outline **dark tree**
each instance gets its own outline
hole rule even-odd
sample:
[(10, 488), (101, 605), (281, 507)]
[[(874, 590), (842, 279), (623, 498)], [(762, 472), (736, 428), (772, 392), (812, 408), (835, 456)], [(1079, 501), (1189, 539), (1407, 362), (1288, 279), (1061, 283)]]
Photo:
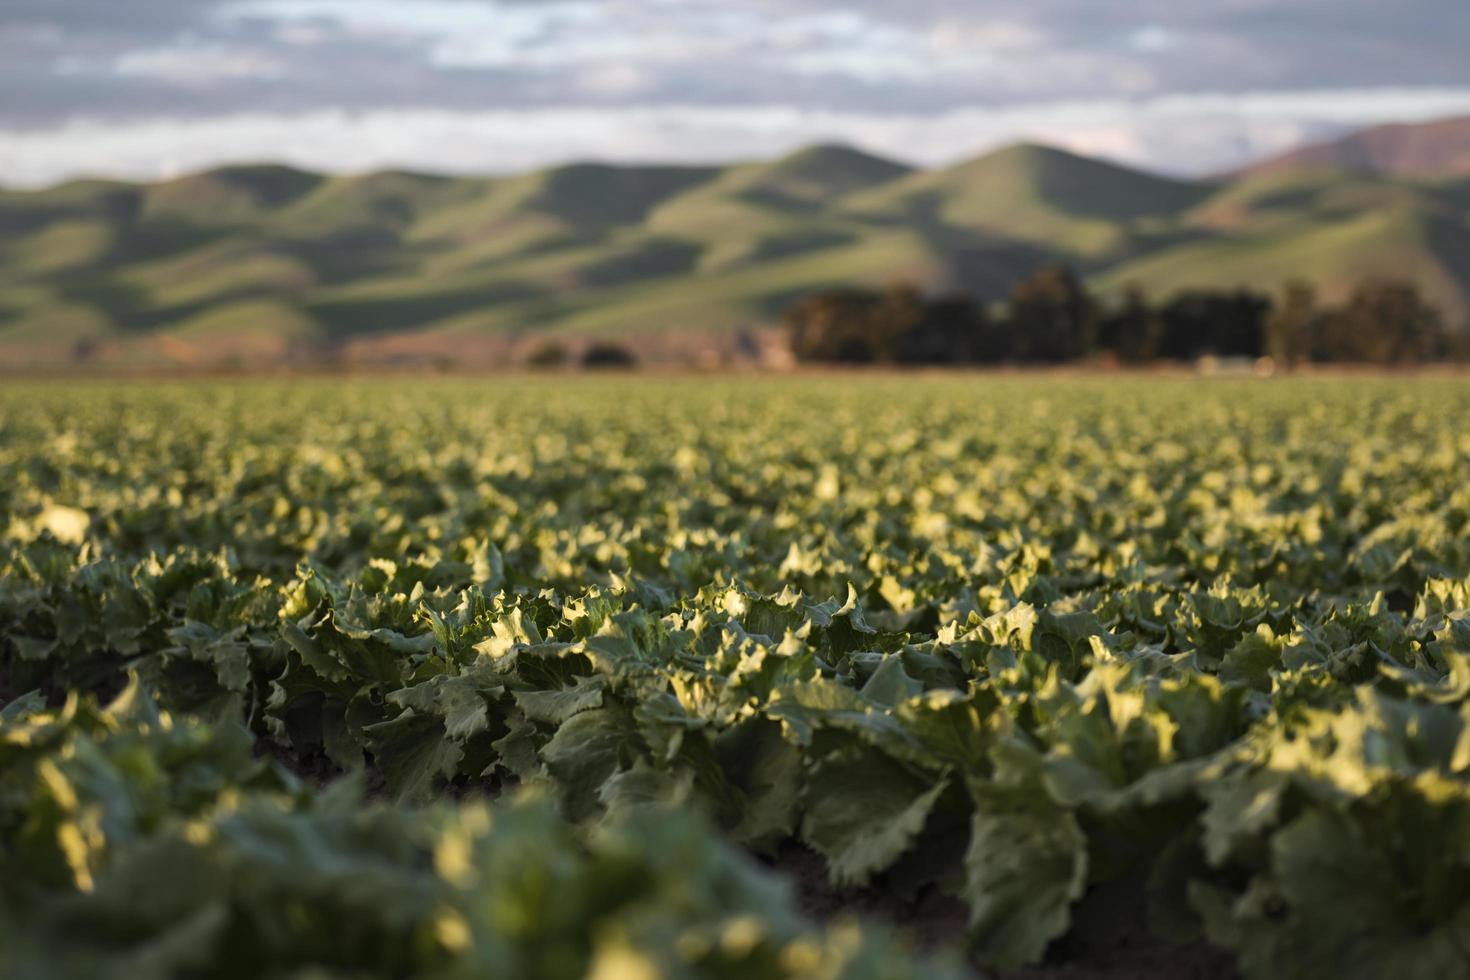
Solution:
[(1309, 359), (1311, 355), (1312, 338), (1322, 314), (1317, 305), (1316, 289), (1304, 280), (1293, 280), (1285, 286), (1280, 301), (1275, 307), (1266, 324), (1265, 353), (1281, 364), (1290, 366)]
[(827, 291), (808, 297), (787, 313), (784, 320), (793, 353), (799, 360), (814, 362), (866, 363), (890, 362), (896, 359), (901, 338), (918, 327), (924, 317), (925, 305), (922, 295), (911, 286), (897, 285), (881, 293), (863, 289), (840, 289)]
[(1077, 276), (1064, 265), (1050, 264), (1013, 286), (1010, 300), (1009, 325), (1013, 340), (1013, 352), (1017, 360), (1037, 362), (1060, 362), (1088, 356), (1096, 351), (1099, 320), (1097, 305)]
[(567, 348), (556, 340), (545, 340), (532, 349), (525, 359), (525, 364), (530, 367), (541, 369), (561, 368), (571, 362), (571, 355)]
[(1394, 279), (1377, 279), (1358, 286), (1346, 304), (1328, 312), (1317, 321), (1312, 340), (1313, 359), (1330, 362), (1367, 363), (1414, 363), (1441, 357), (1450, 352), (1452, 341), (1439, 311), (1424, 298), (1415, 283)]
[(1132, 363), (1145, 362), (1156, 358), (1162, 327), (1159, 316), (1150, 304), (1141, 287), (1131, 284), (1127, 289), (1121, 305), (1104, 316), (1099, 323), (1098, 347), (1115, 355), (1119, 360)]
[(1191, 290), (1177, 295), (1159, 311), (1162, 327), (1156, 354), (1166, 359), (1189, 360), (1206, 354), (1230, 357), (1261, 357), (1265, 351), (1266, 320), (1272, 305), (1268, 297), (1245, 290), (1222, 292)]
[(897, 358), (900, 362), (927, 364), (955, 364), (997, 362), (1005, 359), (1008, 352), (1008, 338), (1003, 326), (993, 322), (986, 310), (971, 297), (964, 295), (951, 295), (939, 298), (925, 305), (922, 316), (914, 327), (900, 337), (897, 346)]
[(76, 340), (72, 347), (71, 358), (73, 362), (80, 363), (92, 360), (96, 355), (100, 347), (98, 339), (89, 337), (84, 337)]
[(625, 346), (612, 342), (597, 342), (588, 347), (581, 357), (583, 367), (603, 369), (630, 368), (637, 364), (637, 356)]

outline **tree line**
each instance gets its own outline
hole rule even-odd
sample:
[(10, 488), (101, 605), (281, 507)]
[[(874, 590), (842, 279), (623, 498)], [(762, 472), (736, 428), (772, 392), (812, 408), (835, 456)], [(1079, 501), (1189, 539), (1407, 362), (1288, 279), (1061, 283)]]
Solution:
[(783, 320), (794, 356), (805, 362), (945, 364), (1057, 363), (1104, 359), (1127, 363), (1195, 359), (1209, 355), (1227, 358), (1270, 358), (1283, 365), (1313, 362), (1401, 364), (1463, 358), (1468, 352), (1465, 338), (1449, 329), (1443, 316), (1412, 282), (1386, 278), (1363, 281), (1343, 303), (1323, 304), (1310, 284), (1290, 283), (1278, 297), (1247, 289), (1182, 291), (1156, 303), (1135, 286), (1111, 303), (1102, 303), (1070, 268), (1052, 263), (1013, 285), (1007, 302), (995, 310), (962, 293), (928, 297), (911, 285), (900, 284), (881, 290), (843, 287), (807, 296), (788, 311)]

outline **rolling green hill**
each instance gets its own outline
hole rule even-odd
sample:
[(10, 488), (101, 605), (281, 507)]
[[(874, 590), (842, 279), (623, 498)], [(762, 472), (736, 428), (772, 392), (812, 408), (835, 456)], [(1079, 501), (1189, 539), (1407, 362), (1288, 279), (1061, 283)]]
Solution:
[(909, 224), (944, 238), (968, 234), (992, 235), (1026, 241), (1040, 248), (1090, 260), (1102, 260), (1143, 246), (1135, 239), (1161, 233), (1182, 212), (1206, 199), (1212, 188), (1158, 177), (1050, 148), (1025, 144), (1014, 146), (942, 171), (919, 173), (846, 202), (850, 210), (885, 224)]
[(1457, 324), (1470, 318), (1470, 180), (1405, 178), (1319, 169), (1275, 168), (1212, 184), (1169, 179), (1043, 147), (1020, 144), (940, 171), (918, 171), (841, 146), (816, 146), (779, 159), (716, 167), (573, 165), (504, 178), (435, 176), (396, 172), (327, 177), (278, 166), (233, 166), (153, 184), (82, 180), (35, 192), (0, 191), (0, 364), (131, 359), (186, 363), (280, 360), (330, 350), (434, 351), (453, 358), (473, 349), (500, 357), (542, 335), (619, 335), (653, 353), (771, 323), (793, 299), (820, 287), (908, 280), (928, 289), (959, 289), (993, 300), (1048, 257), (1068, 261), (1106, 292), (1136, 283), (1157, 294), (1194, 286), (1272, 289), (1288, 278), (1313, 278), (1327, 296), (1337, 296), (1367, 275), (1413, 277)]
[(1326, 300), (1339, 300), (1366, 277), (1391, 276), (1414, 280), (1456, 325), (1470, 317), (1470, 213), (1464, 193), (1470, 182), (1409, 181), (1331, 171), (1272, 171), (1227, 185), (1181, 218), (1179, 226), (1187, 232), (1174, 247), (1145, 253), (1112, 266), (1097, 278), (1104, 287), (1134, 282), (1157, 292), (1240, 283), (1268, 289), (1289, 276), (1313, 281)]

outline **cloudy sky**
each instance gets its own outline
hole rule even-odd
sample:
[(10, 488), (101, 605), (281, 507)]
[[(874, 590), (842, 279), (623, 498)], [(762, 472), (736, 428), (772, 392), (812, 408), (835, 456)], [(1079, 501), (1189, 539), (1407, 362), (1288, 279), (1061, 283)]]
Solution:
[(1464, 0), (543, 0), (0, 0), (0, 185), (39, 185), (81, 173), (156, 177), (227, 161), (272, 159), (341, 172), (395, 166), (444, 171), (508, 171), (571, 159), (704, 161), (771, 155), (809, 142), (839, 140), (918, 163), (943, 164), (1019, 138), (1038, 139), (1175, 173), (1209, 173), (1320, 135), (1383, 121), (1470, 113), (1470, 9)]

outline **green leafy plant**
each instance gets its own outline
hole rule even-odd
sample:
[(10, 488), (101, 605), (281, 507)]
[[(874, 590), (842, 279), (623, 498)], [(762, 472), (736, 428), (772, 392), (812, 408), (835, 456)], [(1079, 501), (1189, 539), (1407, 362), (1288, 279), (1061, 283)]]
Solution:
[[(1459, 384), (1363, 382), (1282, 386), (869, 380), (797, 386), (573, 381), (6, 388), (0, 442), (0, 931), (14, 970), (82, 976), (281, 975), (308, 969), (388, 975), (576, 976), (619, 969), (694, 976), (933, 975), (897, 938), (803, 920), (779, 876), (814, 861), (802, 886), (840, 904), (867, 895), (904, 908), (957, 907), (951, 941), (982, 967), (1008, 969), (1054, 956), (1059, 943), (1207, 943), (1232, 955), (1247, 978), (1453, 974), (1469, 939), (1470, 451), (1454, 422), (1470, 405)], [(90, 937), (58, 960), (59, 936)]]

